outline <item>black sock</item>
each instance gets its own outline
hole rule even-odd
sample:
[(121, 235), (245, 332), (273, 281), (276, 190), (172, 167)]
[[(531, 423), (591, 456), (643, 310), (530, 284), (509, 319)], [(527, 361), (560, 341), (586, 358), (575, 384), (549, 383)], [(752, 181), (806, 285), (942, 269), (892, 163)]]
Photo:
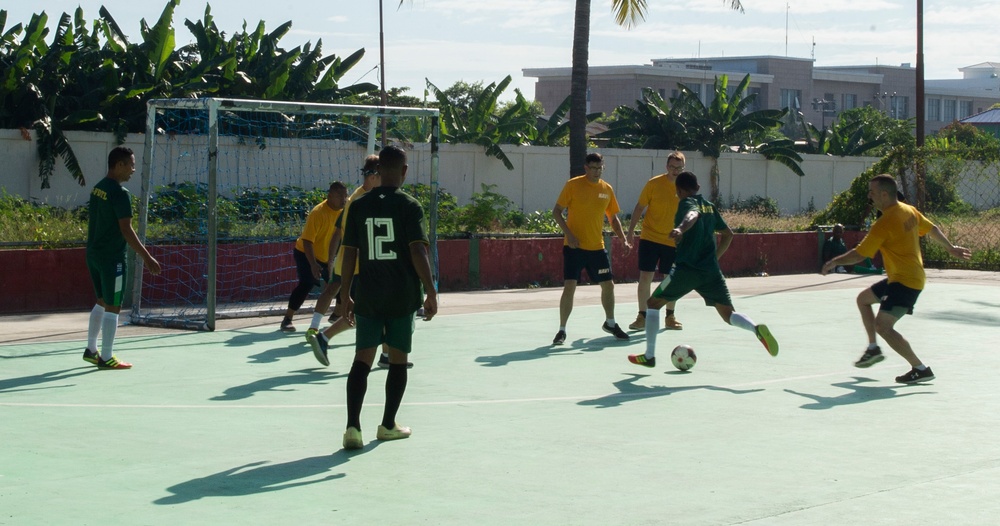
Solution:
[(382, 425), (388, 429), (395, 428), (395, 417), (402, 400), (406, 387), (407, 381), (407, 367), (405, 363), (401, 364), (392, 364), (391, 362), (387, 374), (385, 388), (386, 400)]
[(646, 316), (646, 315), (645, 311), (639, 311), (639, 316), (643, 317), (644, 319)]
[(666, 312), (666, 316), (671, 316), (674, 314), (674, 310), (670, 309), (667, 309)]
[(361, 430), (360, 420), (360, 416), (367, 388), (367, 380), (371, 367), (363, 362), (359, 361), (354, 361), (347, 380), (347, 426)]

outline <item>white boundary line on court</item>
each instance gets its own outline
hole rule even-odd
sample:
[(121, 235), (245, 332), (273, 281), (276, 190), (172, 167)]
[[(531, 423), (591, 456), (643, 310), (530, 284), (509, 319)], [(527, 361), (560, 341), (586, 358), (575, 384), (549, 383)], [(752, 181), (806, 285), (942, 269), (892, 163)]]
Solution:
[[(314, 404), (292, 405), (266, 404), (259, 405), (237, 404), (216, 404), (208, 405), (180, 404), (158, 404), (154, 405), (132, 404), (108, 404), (34, 403), (0, 402), (0, 407), (61, 408), (139, 409), (211, 409), (215, 410), (226, 409), (320, 409), (343, 408), (347, 404)], [(674, 387), (652, 390), (640, 393), (627, 393), (549, 397), (490, 400), (460, 400), (429, 402), (414, 402), (404, 403), (403, 406), (446, 406), (469, 405), (504, 404), (585, 400), (599, 398), (644, 398), (659, 392), (669, 393), (688, 386), (680, 385)], [(831, 373), (818, 374), (758, 381), (726, 386), (713, 386), (716, 387), (734, 389), (844, 375), (844, 372), (829, 372)], [(373, 402), (372, 406), (380, 406), (384, 404)]]

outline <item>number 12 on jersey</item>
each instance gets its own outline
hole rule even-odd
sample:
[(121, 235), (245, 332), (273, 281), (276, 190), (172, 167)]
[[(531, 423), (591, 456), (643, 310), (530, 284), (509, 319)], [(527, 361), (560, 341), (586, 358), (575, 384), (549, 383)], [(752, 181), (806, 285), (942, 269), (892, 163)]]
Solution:
[[(369, 260), (394, 260), (398, 258), (396, 252), (384, 246), (395, 241), (393, 222), (391, 218), (374, 218), (368, 217), (365, 222), (367, 228), (368, 248), (368, 254)], [(376, 229), (380, 230), (384, 229), (384, 233), (377, 233)]]

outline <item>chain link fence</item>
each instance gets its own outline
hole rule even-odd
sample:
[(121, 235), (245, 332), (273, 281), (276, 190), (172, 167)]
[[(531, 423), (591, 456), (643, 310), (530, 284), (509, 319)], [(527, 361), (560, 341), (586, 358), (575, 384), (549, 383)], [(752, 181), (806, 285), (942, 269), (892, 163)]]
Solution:
[(961, 268), (1000, 271), (1000, 152), (989, 149), (931, 145), (908, 152), (901, 152), (890, 159), (907, 201), (913, 203), (942, 229), (952, 243), (972, 249), (973, 257), (969, 262), (953, 259), (941, 246), (927, 238), (923, 239), (924, 265), (933, 268)]

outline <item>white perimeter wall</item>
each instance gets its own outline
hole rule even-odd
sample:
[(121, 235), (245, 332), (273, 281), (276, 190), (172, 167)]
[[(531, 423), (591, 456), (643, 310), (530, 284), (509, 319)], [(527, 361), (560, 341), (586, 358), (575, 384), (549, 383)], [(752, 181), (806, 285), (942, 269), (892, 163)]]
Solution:
[[(443, 144), (440, 153), (440, 187), (457, 197), (460, 205), (468, 203), (473, 193), (481, 191), (483, 184), (495, 185), (494, 191), (505, 195), (526, 212), (550, 209), (567, 178), (569, 167), (568, 148), (525, 146), (503, 146), (514, 166), (514, 171), (507, 170), (498, 159), (487, 157), (480, 146)], [(853, 179), (879, 159), (870, 157), (836, 157), (805, 155), (802, 165), (806, 177), (798, 177), (785, 167), (755, 154), (725, 154), (719, 159), (721, 193), (726, 200), (756, 196), (775, 198), (783, 212), (792, 213), (807, 209), (811, 204), (818, 209), (825, 207), (835, 195), (848, 188)], [(24, 140), (19, 130), (0, 130), (0, 185), (7, 193), (54, 205), (74, 207), (85, 203), (91, 186), (106, 174), (106, 154), (114, 145), (113, 135), (104, 133), (72, 132), (66, 133), (87, 177), (87, 187), (78, 186), (58, 159), (48, 190), (41, 190), (34, 134), (31, 141)], [(622, 211), (631, 212), (648, 177), (664, 172), (669, 151), (601, 149), (607, 166), (603, 176), (614, 188)], [(430, 183), (429, 145), (419, 144), (411, 148), (408, 182)], [(137, 172), (126, 186), (135, 194), (139, 195), (143, 144), (143, 134), (130, 134), (124, 143), (136, 152)], [(698, 153), (686, 152), (687, 169), (697, 174), (707, 194), (710, 160)], [(358, 145), (356, 165), (360, 166), (366, 151)], [(345, 183), (357, 185), (357, 177), (353, 174), (343, 177)], [(329, 181), (317, 178), (316, 187), (324, 187)], [(257, 150), (253, 145), (246, 145), (247, 150)], [(271, 180), (267, 184), (281, 183)]]

